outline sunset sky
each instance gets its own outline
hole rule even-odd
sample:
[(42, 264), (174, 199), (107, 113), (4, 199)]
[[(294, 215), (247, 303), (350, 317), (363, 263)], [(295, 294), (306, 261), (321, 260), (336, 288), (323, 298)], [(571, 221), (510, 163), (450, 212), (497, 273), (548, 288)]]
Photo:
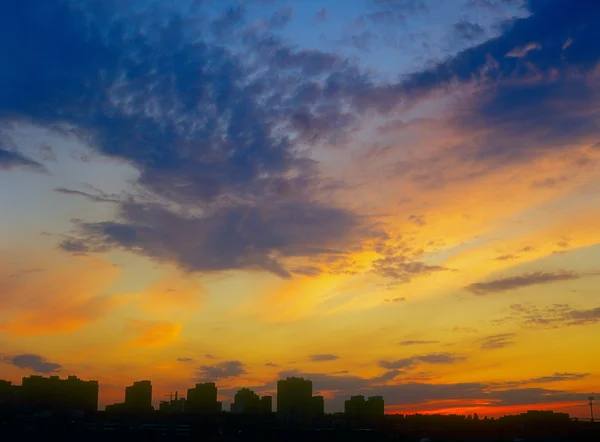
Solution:
[(600, 388), (600, 2), (562, 0), (2, 0), (0, 10), (0, 377), (16, 383), (29, 374), (75, 375), (100, 381), (100, 406), (124, 400), (124, 387), (139, 379), (152, 379), (155, 403), (198, 382), (215, 381), (226, 404), (241, 385), (273, 395), (277, 378), (291, 375), (307, 376), (326, 399), (326, 411), (339, 411), (350, 394), (384, 395), (387, 412), (448, 412), (491, 416), (531, 409), (552, 409), (587, 418), (586, 397)]

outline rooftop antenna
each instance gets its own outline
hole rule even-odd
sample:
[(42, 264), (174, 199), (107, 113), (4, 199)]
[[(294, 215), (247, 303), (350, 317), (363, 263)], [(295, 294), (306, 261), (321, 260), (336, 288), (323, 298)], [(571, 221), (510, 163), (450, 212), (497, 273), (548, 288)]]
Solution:
[(593, 405), (593, 403), (595, 399), (595, 398), (593, 395), (588, 397), (590, 409), (591, 417), (591, 422), (594, 422)]

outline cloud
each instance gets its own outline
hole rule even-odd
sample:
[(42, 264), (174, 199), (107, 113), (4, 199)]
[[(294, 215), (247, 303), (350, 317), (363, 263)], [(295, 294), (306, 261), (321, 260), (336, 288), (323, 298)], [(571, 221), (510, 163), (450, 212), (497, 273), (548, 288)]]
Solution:
[(339, 359), (339, 356), (332, 354), (315, 354), (310, 356), (310, 360), (314, 362), (320, 362), (331, 361)]
[(77, 297), (81, 294), (76, 294), (72, 299), (48, 298), (54, 300), (54, 304), (49, 311), (44, 302), (40, 302), (40, 306), (33, 306), (13, 316), (6, 322), (0, 324), (5, 331), (16, 336), (32, 336), (58, 334), (71, 333), (106, 316), (123, 303), (123, 299), (113, 295), (104, 295), (88, 298)]
[(483, 350), (490, 350), (503, 348), (510, 345), (514, 344), (514, 341), (510, 341), (516, 335), (513, 333), (509, 333), (505, 334), (500, 334), (486, 337), (481, 344), (480, 348)]
[(527, 287), (533, 285), (546, 284), (555, 282), (575, 280), (587, 276), (586, 274), (580, 274), (573, 272), (566, 272), (534, 272), (521, 275), (494, 280), (486, 282), (475, 283), (465, 287), (475, 295), (482, 296)]
[(177, 358), (177, 361), (180, 362), (186, 363), (190, 363), (196, 361), (192, 358), (188, 358), (184, 357), (182, 358)]
[(500, 261), (507, 261), (514, 260), (519, 258), (519, 256), (511, 254), (505, 254), (507, 255), (502, 255), (495, 258), (495, 260)]
[(318, 21), (325, 21), (327, 18), (327, 12), (328, 14), (327, 8), (322, 8), (315, 16)]
[(439, 343), (439, 341), (427, 340), (407, 340), (399, 342), (399, 345), (406, 346), (418, 345), (433, 344)]
[(272, 362), (268, 362), (264, 364), (265, 366), (270, 367), (280, 367), (280, 365)]
[(264, 270), (289, 279), (290, 274), (278, 257), (297, 256), (315, 256), (329, 253), (327, 245), (342, 241), (347, 231), (357, 223), (354, 217), (345, 211), (310, 203), (277, 202), (258, 205), (240, 205), (235, 208), (221, 209), (201, 217), (182, 217), (162, 207), (127, 203), (122, 205), (121, 215), (125, 222), (80, 223), (77, 236), (63, 241), (61, 246), (64, 250), (77, 252), (102, 251), (112, 248), (119, 248), (152, 258), (161, 262), (176, 262), (184, 271), (214, 271), (235, 269)]
[(448, 353), (432, 353), (430, 354), (418, 355), (393, 361), (389, 361), (383, 360), (378, 363), (382, 368), (391, 369), (413, 368), (420, 363), (435, 364), (453, 364), (458, 362), (465, 361), (464, 357)]
[(539, 384), (543, 384), (567, 381), (573, 381), (582, 380), (586, 378), (591, 374), (587, 373), (569, 373), (567, 372), (563, 373), (557, 372), (552, 375), (546, 376), (542, 376), (534, 378), (503, 382), (497, 383), (497, 388), (514, 388), (519, 387), (524, 385)]
[(387, 256), (373, 261), (373, 271), (378, 275), (387, 278), (395, 279), (399, 282), (405, 283), (409, 282), (415, 277), (425, 275), (429, 275), (436, 272), (449, 270), (444, 267), (437, 265), (429, 265), (419, 261), (411, 261), (407, 256)]
[[(595, 68), (600, 57), (600, 50), (591, 43), (599, 37), (600, 5), (580, 4), (574, 8), (569, 0), (546, 1), (532, 0), (528, 4), (530, 14), (504, 25), (500, 35), (483, 43), (467, 49), (430, 68), (415, 73), (402, 85), (416, 96), (426, 95), (441, 88), (470, 84), (478, 90), (462, 102), (453, 119), (456, 129), (473, 136), (472, 140), (460, 146), (463, 160), (486, 164), (491, 167), (527, 160), (551, 151), (571, 149), (575, 146), (594, 141), (600, 129), (597, 117), (597, 105), (600, 89)], [(565, 42), (570, 40), (571, 44), (565, 48)]]
[[(0, 109), (5, 114), (30, 118), (34, 123), (49, 126), (59, 121), (69, 123), (75, 135), (82, 135), (101, 154), (127, 162), (139, 171), (138, 187), (148, 199), (121, 202), (118, 219), (97, 223), (78, 223), (75, 234), (60, 245), (63, 249), (80, 253), (104, 252), (109, 248), (123, 248), (160, 261), (170, 261), (189, 271), (256, 269), (290, 277), (285, 259), (330, 253), (346, 241), (360, 221), (356, 214), (323, 202), (332, 186), (321, 176), (316, 162), (297, 147), (338, 142), (360, 123), (356, 115), (365, 96), (356, 88), (368, 81), (356, 68), (334, 54), (291, 48), (271, 34), (245, 27), (245, 7), (229, 8), (209, 25), (212, 34), (228, 38), (219, 40), (197, 33), (193, 20), (160, 8), (142, 17), (122, 2), (106, 2), (100, 9), (66, 0), (26, 0), (9, 12), (0, 10), (6, 37), (0, 44), (0, 52), (25, 54), (2, 79), (4, 99)], [(98, 201), (105, 198), (63, 188), (60, 193), (77, 195)], [(291, 15), (283, 10), (273, 18), (281, 25)], [(244, 50), (228, 50), (226, 39), (234, 39)], [(19, 27), (5, 18), (16, 14), (23, 17)], [(57, 32), (48, 29), (49, 22), (56, 23)], [(339, 98), (349, 97), (349, 109)]]
[(452, 329), (453, 333), (454, 332), (477, 333), (479, 331), (475, 328), (471, 327), (461, 327), (457, 326)]
[(292, 5), (281, 6), (276, 12), (274, 12), (269, 21), (270, 27), (276, 29), (280, 29), (284, 27), (291, 22), (294, 17), (295, 13), (294, 8)]
[(496, 323), (502, 323), (511, 322), (519, 324), (526, 328), (555, 328), (594, 324), (600, 322), (600, 307), (589, 309), (577, 309), (573, 308), (567, 304), (555, 304), (541, 308), (530, 304), (511, 304), (509, 310), (509, 314), (503, 318), (493, 321)]
[[(439, 384), (424, 382), (405, 381), (388, 384), (403, 373), (396, 370), (388, 370), (380, 376), (365, 378), (351, 375), (337, 374), (310, 373), (298, 371), (287, 371), (277, 374), (282, 378), (289, 376), (302, 376), (312, 380), (314, 391), (326, 391), (331, 395), (331, 399), (326, 402), (327, 411), (341, 411), (348, 396), (356, 394), (361, 394), (370, 396), (381, 395), (385, 397), (386, 406), (395, 406), (411, 405), (430, 410), (435, 403), (456, 400), (476, 400), (486, 404), (490, 409), (514, 405), (559, 403), (580, 401), (586, 396), (571, 391), (540, 388), (518, 388), (505, 385), (490, 383), (449, 383)], [(275, 387), (275, 382), (253, 388), (258, 391), (272, 391)], [(516, 381), (515, 385), (526, 385), (521, 381)]]
[(485, 36), (485, 30), (482, 26), (476, 23), (463, 20), (453, 25), (453, 31), (456, 36), (460, 39), (469, 40), (478, 40)]
[(118, 203), (119, 201), (118, 197), (111, 196), (104, 194), (96, 195), (89, 193), (81, 191), (60, 187), (54, 189), (53, 188), (54, 192), (66, 195), (70, 195), (81, 196), (93, 202), (107, 202)]
[(239, 376), (247, 373), (245, 366), (242, 362), (234, 360), (230, 361), (226, 361), (211, 365), (204, 365), (199, 367), (197, 374), (198, 380), (217, 380), (230, 378)]
[(406, 297), (397, 297), (395, 298), (389, 299), (385, 299), (384, 302), (391, 302), (395, 303), (402, 302), (406, 301)]
[(4, 149), (0, 146), (0, 171), (4, 171), (19, 168), (32, 169), (30, 170), (41, 172), (45, 171), (45, 167), (40, 163), (29, 158), (17, 152), (9, 150)]
[(60, 364), (48, 362), (46, 359), (39, 355), (33, 354), (22, 354), (9, 357), (5, 357), (4, 361), (23, 369), (31, 369), (38, 373), (48, 374), (49, 373), (53, 373), (61, 370), (63, 368)]
[(169, 344), (178, 337), (183, 325), (161, 320), (135, 320), (131, 319), (125, 330), (126, 332), (134, 334), (136, 336), (130, 341), (130, 345), (136, 347), (161, 347)]

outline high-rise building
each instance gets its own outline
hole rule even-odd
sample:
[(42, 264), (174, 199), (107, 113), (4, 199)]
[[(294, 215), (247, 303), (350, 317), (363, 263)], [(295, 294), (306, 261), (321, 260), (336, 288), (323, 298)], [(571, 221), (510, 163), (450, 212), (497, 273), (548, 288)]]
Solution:
[(13, 402), (13, 387), (11, 381), (0, 380), (0, 408), (7, 406)]
[(235, 394), (234, 401), (231, 405), (231, 412), (235, 413), (256, 414), (266, 414), (272, 412), (272, 400), (271, 396), (266, 396), (260, 397), (253, 391), (247, 388), (242, 388)]
[(366, 403), (366, 411), (368, 416), (376, 418), (384, 416), (385, 412), (385, 407), (384, 400), (382, 396), (373, 396), (369, 397)]
[(303, 378), (293, 377), (289, 377), (278, 381), (277, 386), (277, 414), (285, 423), (293, 425), (302, 425), (309, 424), (313, 418), (323, 413), (324, 409), (324, 400), (322, 396), (312, 397), (312, 381)]
[(376, 418), (384, 415), (384, 401), (382, 396), (376, 396), (370, 397), (366, 401), (364, 396), (360, 395), (352, 396), (349, 400), (345, 401), (345, 414), (350, 419), (355, 419)]
[(18, 391), (18, 401), (24, 405), (39, 408), (44, 408), (59, 409), (86, 412), (97, 412), (98, 402), (99, 386), (97, 381), (84, 381), (75, 376), (70, 376), (66, 379), (61, 379), (57, 376), (52, 376), (48, 378), (36, 375), (23, 378), (22, 385)]
[(268, 414), (272, 413), (272, 396), (262, 396), (261, 399), (261, 409), (263, 413)]
[(323, 415), (324, 415), (324, 397), (322, 396), (313, 396), (311, 399), (311, 412), (314, 417), (319, 417)]
[(153, 410), (152, 401), (152, 388), (151, 381), (147, 380), (133, 382), (133, 385), (126, 387), (125, 392), (125, 402), (106, 406), (106, 412), (131, 413), (145, 413)]
[(213, 383), (198, 383), (194, 388), (188, 389), (187, 398), (185, 406), (185, 410), (188, 412), (199, 413), (216, 413), (221, 411), (222, 403), (217, 401), (217, 386)]
[(231, 412), (236, 413), (259, 413), (261, 406), (261, 399), (255, 392), (250, 389), (246, 388), (242, 388), (237, 391), (234, 398), (234, 401), (231, 405)]
[(125, 394), (125, 408), (134, 411), (147, 411), (152, 410), (152, 388), (151, 381), (147, 380), (133, 382), (133, 385), (126, 387)]

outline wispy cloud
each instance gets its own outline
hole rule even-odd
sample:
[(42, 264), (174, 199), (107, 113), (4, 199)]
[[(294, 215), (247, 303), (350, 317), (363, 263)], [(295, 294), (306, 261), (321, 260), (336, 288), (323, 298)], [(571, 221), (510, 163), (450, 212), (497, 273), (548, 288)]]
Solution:
[(314, 362), (320, 362), (331, 361), (339, 359), (339, 356), (338, 356), (334, 354), (315, 354), (310, 356), (310, 360)]
[(511, 340), (515, 337), (515, 333), (508, 333), (504, 334), (501, 334), (489, 336), (484, 339), (479, 347), (483, 350), (490, 350), (503, 348), (510, 345), (515, 343)]
[(393, 361), (382, 360), (378, 363), (382, 368), (391, 369), (413, 368), (420, 363), (435, 364), (452, 364), (464, 361), (466, 358), (461, 356), (449, 353), (430, 353), (432, 354), (417, 355)]
[(439, 343), (439, 341), (429, 340), (407, 340), (399, 342), (399, 345), (406, 346), (418, 345), (433, 344)]
[(538, 272), (534, 272), (516, 276), (508, 277), (490, 281), (471, 284), (465, 288), (476, 295), (481, 296), (508, 291), (530, 286), (535, 285), (574, 280), (589, 276), (588, 274), (582, 274), (574, 272)]

